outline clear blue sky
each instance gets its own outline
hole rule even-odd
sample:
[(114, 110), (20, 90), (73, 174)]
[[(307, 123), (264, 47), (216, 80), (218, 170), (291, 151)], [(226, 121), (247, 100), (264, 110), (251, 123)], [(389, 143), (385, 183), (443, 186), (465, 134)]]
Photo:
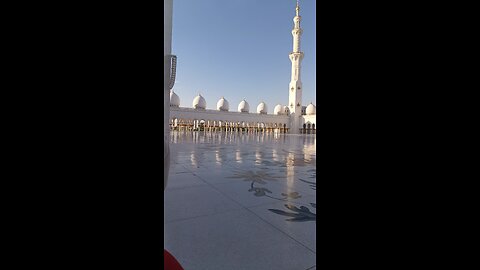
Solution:
[[(192, 107), (193, 98), (199, 93), (206, 99), (208, 109), (216, 109), (216, 103), (223, 95), (230, 103), (230, 111), (236, 111), (240, 101), (245, 97), (250, 106), (250, 112), (256, 112), (257, 105), (262, 101), (266, 102), (269, 114), (273, 112), (275, 104), (288, 105), (288, 86), (291, 74), (291, 63), (287, 55), (293, 50), (292, 31), (296, 0), (174, 0), (173, 13), (173, 36), (172, 53), (177, 55), (177, 74), (174, 92), (180, 96), (180, 107)], [(316, 0), (300, 0), (301, 26), (303, 30), (301, 41), (301, 50), (306, 54), (302, 62), (303, 105), (307, 105), (312, 101), (315, 105), (316, 77)]]

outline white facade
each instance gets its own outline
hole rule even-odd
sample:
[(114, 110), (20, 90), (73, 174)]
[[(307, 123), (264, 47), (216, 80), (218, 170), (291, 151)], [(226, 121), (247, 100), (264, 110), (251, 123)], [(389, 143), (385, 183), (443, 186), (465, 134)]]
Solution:
[[(229, 111), (229, 103), (223, 96), (217, 103), (217, 110), (206, 109), (207, 101), (200, 95), (195, 97), (192, 104), (192, 108), (179, 107), (181, 97), (172, 91), (169, 95), (166, 85), (165, 98), (165, 107), (169, 112), (165, 113), (165, 119), (171, 119), (167, 122), (171, 129), (188, 131), (189, 130), (226, 131), (267, 132), (304, 133), (313, 133), (316, 129), (316, 109), (312, 103), (310, 107), (302, 106), (301, 62), (305, 54), (300, 51), (300, 42), (303, 29), (300, 28), (301, 17), (299, 14), (300, 8), (297, 0), (296, 11), (293, 20), (294, 24), (292, 32), (293, 40), (293, 50), (289, 55), (291, 62), (291, 79), (289, 85), (289, 104), (285, 105), (278, 104), (275, 108), (274, 114), (267, 114), (267, 103), (261, 102), (256, 108), (256, 113), (250, 112), (250, 107), (248, 103), (244, 98), (238, 105), (238, 111)], [(166, 58), (171, 52), (171, 12), (169, 18), (164, 17), (165, 33), (164, 39), (165, 45), (165, 54)], [(167, 7), (171, 11), (171, 6), (172, 0), (168, 1), (164, 1), (165, 9), (165, 14), (167, 14)], [(164, 66), (170, 68), (170, 57)], [(171, 78), (170, 74), (165, 74), (166, 78)], [(167, 85), (170, 80), (165, 80)]]
[(209, 131), (261, 131), (281, 131), (287, 128), (290, 120), (288, 116), (280, 115), (263, 114), (255, 113), (233, 112), (206, 109), (204, 110), (200, 110), (192, 108), (172, 107), (170, 109), (171, 125), (173, 129), (180, 130), (196, 130), (200, 128)]
[(293, 51), (289, 55), (291, 62), (291, 80), (289, 86), (289, 106), (291, 118), (292, 133), (298, 133), (300, 125), (302, 121), (302, 116), (301, 112), (302, 106), (302, 94), (301, 69), (301, 62), (304, 56), (304, 53), (300, 51), (300, 39), (303, 31), (300, 27), (301, 17), (299, 14), (300, 8), (297, 0), (296, 15), (293, 20), (294, 22), (294, 27), (292, 31), (293, 41)]

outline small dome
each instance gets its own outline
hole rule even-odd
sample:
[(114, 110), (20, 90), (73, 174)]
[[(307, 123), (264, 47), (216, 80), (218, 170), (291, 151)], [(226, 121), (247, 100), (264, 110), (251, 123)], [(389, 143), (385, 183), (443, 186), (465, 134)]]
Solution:
[(240, 112), (244, 112), (248, 113), (249, 111), (249, 105), (246, 101), (245, 99), (241, 101), (238, 106), (238, 111)]
[(205, 109), (206, 107), (206, 102), (204, 98), (203, 98), (200, 94), (196, 96), (193, 101), (193, 108), (196, 109)]
[(217, 110), (224, 111), (228, 111), (229, 109), (229, 104), (227, 100), (223, 97), (217, 102)]
[(179, 97), (175, 92), (174, 94), (173, 90), (174, 89), (170, 90), (170, 106), (177, 107), (179, 107), (180, 103), (180, 101)]
[(283, 114), (288, 115), (290, 115), (290, 111), (288, 107), (289, 106), (283, 106)]
[(315, 104), (314, 106), (311, 102), (306, 108), (306, 114), (309, 115), (315, 115), (316, 113), (316, 109)]
[(262, 114), (267, 114), (267, 105), (262, 101), (257, 107), (257, 113)]
[(274, 110), (274, 114), (277, 115), (282, 115), (284, 114), (282, 105), (279, 104), (275, 106)]

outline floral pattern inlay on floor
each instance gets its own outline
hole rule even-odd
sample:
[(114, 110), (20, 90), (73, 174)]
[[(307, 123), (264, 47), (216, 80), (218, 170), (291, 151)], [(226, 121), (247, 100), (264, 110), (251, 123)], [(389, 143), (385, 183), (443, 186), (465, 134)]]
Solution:
[[(172, 146), (177, 149), (177, 162), (183, 162), (190, 169), (196, 171), (211, 167), (215, 165), (221, 168), (226, 168), (220, 174), (226, 179), (239, 180), (250, 183), (245, 187), (245, 191), (252, 194), (254, 200), (261, 197), (270, 199), (274, 201), (285, 201), (284, 209), (268, 208), (268, 211), (287, 218), (284, 221), (295, 222), (316, 221), (316, 205), (314, 195), (311, 201), (299, 201), (307, 190), (316, 191), (316, 159), (315, 138), (311, 136), (310, 138), (300, 137), (303, 147), (293, 147), (291, 143), (283, 143), (279, 140), (276, 144), (264, 145), (258, 144), (261, 135), (256, 136), (257, 142), (254, 134), (248, 143), (240, 142), (241, 137), (234, 134), (222, 134), (221, 144), (209, 143), (193, 144), (185, 137), (183, 142), (178, 138), (183, 135), (178, 133), (171, 136), (177, 136), (176, 140), (172, 139), (172, 143), (177, 142)], [(279, 187), (284, 189), (279, 191)], [(312, 196), (311, 191), (308, 195)]]

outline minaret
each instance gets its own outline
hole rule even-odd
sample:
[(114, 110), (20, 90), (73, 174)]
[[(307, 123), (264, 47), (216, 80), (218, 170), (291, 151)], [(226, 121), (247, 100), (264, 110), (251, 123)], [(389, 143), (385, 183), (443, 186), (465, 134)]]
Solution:
[(298, 0), (297, 0), (296, 9), (296, 15), (293, 20), (294, 22), (294, 27), (292, 31), (293, 41), (293, 51), (289, 55), (292, 65), (291, 80), (289, 86), (289, 104), (288, 104), (291, 114), (291, 133), (299, 133), (299, 128), (301, 121), (302, 97), (302, 85), (300, 73), (301, 71), (301, 62), (304, 56), (304, 53), (300, 51), (300, 38), (303, 32), (300, 27), (301, 17), (299, 14), (300, 9)]

